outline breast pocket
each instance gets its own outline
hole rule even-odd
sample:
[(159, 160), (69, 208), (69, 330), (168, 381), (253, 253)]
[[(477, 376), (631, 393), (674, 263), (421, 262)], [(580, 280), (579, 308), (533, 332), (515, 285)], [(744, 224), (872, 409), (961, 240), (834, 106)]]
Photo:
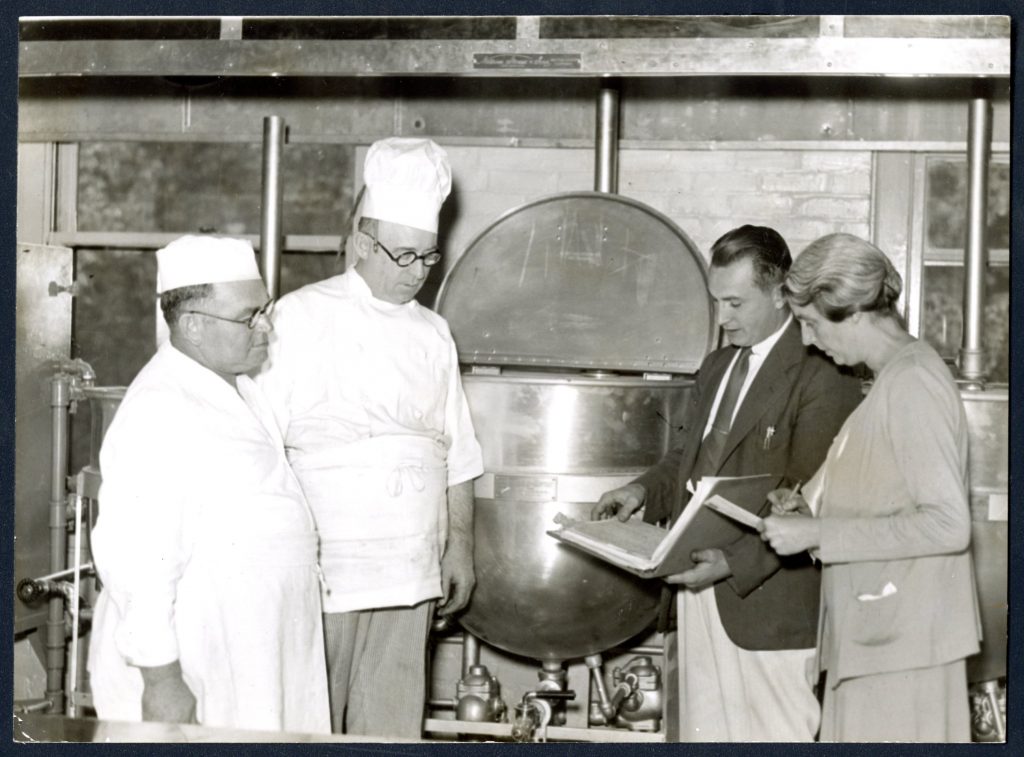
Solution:
[(792, 433), (791, 427), (778, 419), (769, 416), (761, 419), (754, 431), (754, 438), (759, 451), (763, 457), (764, 468), (773, 472), (782, 473), (787, 469)]

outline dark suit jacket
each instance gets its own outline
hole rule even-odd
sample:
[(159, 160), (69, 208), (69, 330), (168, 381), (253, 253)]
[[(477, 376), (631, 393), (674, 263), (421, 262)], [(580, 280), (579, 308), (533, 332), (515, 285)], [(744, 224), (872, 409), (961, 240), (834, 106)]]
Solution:
[[(766, 357), (739, 408), (725, 446), (718, 475), (735, 476), (769, 473), (783, 475), (790, 486), (809, 479), (822, 463), (834, 436), (862, 396), (859, 379), (841, 372), (830, 360), (802, 346), (798, 324), (794, 319)], [(754, 650), (811, 648), (816, 645), (819, 601), (820, 571), (806, 553), (781, 558), (755, 533), (731, 522), (724, 526), (734, 539), (723, 548), (733, 575), (715, 585), (717, 605), (725, 631), (738, 647)], [(636, 480), (646, 488), (644, 519), (651, 523), (676, 518), (689, 496), (686, 489), (717, 389), (737, 349), (728, 347), (712, 352), (702, 364), (684, 416), (681, 445)], [(760, 514), (765, 515), (771, 507), (767, 503)]]

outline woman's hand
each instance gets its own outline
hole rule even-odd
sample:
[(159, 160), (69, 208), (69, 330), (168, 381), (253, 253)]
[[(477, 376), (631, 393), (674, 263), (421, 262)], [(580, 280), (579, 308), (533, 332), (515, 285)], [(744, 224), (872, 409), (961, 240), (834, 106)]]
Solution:
[(786, 515), (772, 515), (765, 518), (761, 530), (761, 536), (779, 555), (791, 555), (820, 546), (820, 520), (809, 516), (800, 514), (788, 514)]
[(767, 498), (772, 504), (771, 510), (772, 514), (779, 515), (791, 514), (812, 515), (810, 507), (803, 497), (799, 492), (799, 487), (795, 490), (791, 490), (787, 488), (781, 488), (774, 490), (767, 495)]

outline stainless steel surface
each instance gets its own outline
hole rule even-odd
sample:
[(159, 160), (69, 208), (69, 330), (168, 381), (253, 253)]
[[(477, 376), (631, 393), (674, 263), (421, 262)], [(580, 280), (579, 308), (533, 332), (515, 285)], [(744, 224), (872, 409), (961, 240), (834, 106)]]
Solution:
[(721, 38), (477, 40), (160, 40), (84, 40), (20, 42), (18, 68), (20, 77), (94, 76), (422, 76), (426, 75), (531, 77), (616, 75), (647, 76), (769, 75), (854, 76), (1008, 77), (1010, 73), (1009, 24), (999, 38), (854, 38), (832, 37), (776, 39)]
[(557, 513), (584, 518), (601, 492), (627, 482), (659, 459), (671, 443), (691, 382), (545, 375), (484, 376), (468, 374), (462, 379), (484, 455), (485, 475), (476, 483), (475, 550), (477, 585), (469, 607), (459, 619), (463, 626), (488, 644), (511, 653), (550, 662), (584, 657), (620, 644), (645, 629), (653, 619), (660, 594), (660, 583), (641, 580), (559, 543), (547, 534)]
[(259, 258), (260, 270), (271, 298), (277, 298), (279, 290), (283, 234), (281, 221), (283, 201), (280, 164), (284, 141), (285, 125), (283, 119), (277, 116), (266, 116), (263, 121), (262, 184), (261, 226)]
[(126, 387), (120, 386), (90, 387), (85, 389), (84, 393), (90, 404), (90, 466), (99, 471), (99, 454), (103, 439), (126, 392)]
[(969, 453), (970, 485), (972, 492), (983, 494), (1008, 494), (1009, 426), (1009, 391), (1006, 387), (981, 390), (965, 389), (961, 392), (968, 423), (969, 437)]
[(711, 301), (706, 289), (706, 266), (694, 243), (671, 220), (644, 204), (617, 195), (579, 192), (541, 198), (507, 212), (473, 240), (446, 277), (438, 295), (437, 310), (448, 319), (463, 363), (527, 367), (575, 368), (618, 371), (695, 372), (713, 342), (714, 330)]
[[(15, 449), (14, 512), (14, 573), (16, 579), (51, 573), (50, 528), (52, 491), (54, 475), (51, 463), (51, 378), (57, 365), (70, 357), (72, 296), (65, 288), (72, 284), (72, 251), (66, 248), (20, 243), (17, 247), (16, 280), (16, 310), (14, 428)], [(14, 599), (15, 630), (19, 632), (41, 626), (47, 612)]]
[(984, 378), (985, 351), (982, 344), (983, 313), (988, 252), (986, 243), (988, 182), (992, 129), (991, 104), (986, 98), (975, 98), (970, 102), (968, 133), (968, 196), (967, 241), (964, 260), (964, 320), (962, 346), (960, 352), (960, 374), (967, 380), (979, 380)]
[(477, 585), (470, 605), (459, 621), (474, 635), (499, 649), (531, 658), (557, 660), (574, 659), (611, 647), (639, 633), (650, 624), (656, 613), (660, 589), (659, 582), (643, 582), (624, 572), (559, 544), (546, 534), (559, 511), (576, 518), (586, 518), (593, 503), (537, 503), (477, 498), (475, 514)]
[(618, 160), (619, 116), (619, 91), (617, 83), (603, 84), (599, 92), (596, 120), (595, 192), (616, 193), (618, 189)]
[(629, 377), (592, 378), (571, 374), (519, 373), (499, 376), (464, 374), (463, 384), (472, 412), (476, 434), (483, 449), (485, 470), (496, 475), (627, 475), (643, 471), (662, 457), (676, 436), (692, 381), (688, 379), (661, 381)]

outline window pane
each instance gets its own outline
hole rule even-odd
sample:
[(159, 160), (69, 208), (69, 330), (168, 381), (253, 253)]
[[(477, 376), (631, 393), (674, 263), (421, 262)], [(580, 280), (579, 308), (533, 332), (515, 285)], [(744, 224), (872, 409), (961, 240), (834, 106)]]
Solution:
[[(960, 266), (925, 266), (924, 271), (924, 306), (922, 332), (925, 339), (936, 348), (943, 357), (951, 362), (957, 358), (963, 335), (963, 303), (964, 269)], [(992, 265), (987, 271), (982, 342), (986, 353), (985, 370), (989, 380), (996, 382), (1009, 382), (1009, 267)]]
[[(78, 224), (79, 231), (198, 232), (229, 234), (259, 234), (260, 228), (262, 145), (244, 143), (182, 143), (104, 142), (79, 145)], [(354, 147), (347, 145), (309, 144), (287, 144), (281, 154), (283, 198), (282, 223), (285, 234), (337, 234), (352, 201)]]
[(283, 296), (303, 286), (344, 272), (344, 259), (340, 255), (329, 253), (295, 253), (289, 252), (281, 256), (281, 267), (279, 285), (279, 296)]
[[(933, 159), (928, 162), (926, 201), (927, 246), (933, 248), (962, 250), (966, 243), (968, 185), (967, 176), (967, 163), (963, 160)], [(1009, 186), (1010, 173), (1008, 164), (993, 162), (990, 166), (989, 174), (987, 220), (987, 241), (989, 249), (1007, 249), (1009, 245)]]

